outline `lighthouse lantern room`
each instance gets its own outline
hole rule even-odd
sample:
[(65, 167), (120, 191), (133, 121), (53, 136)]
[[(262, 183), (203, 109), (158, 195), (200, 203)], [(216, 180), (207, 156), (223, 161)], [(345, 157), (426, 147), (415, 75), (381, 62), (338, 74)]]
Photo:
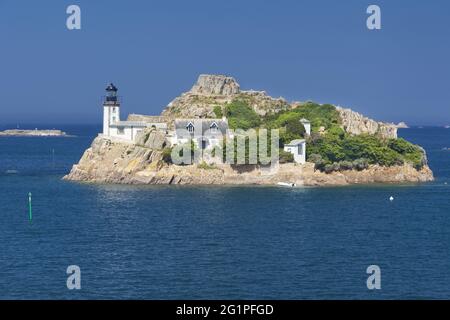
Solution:
[(104, 117), (103, 122), (103, 134), (109, 136), (110, 134), (110, 129), (111, 125), (120, 121), (120, 102), (117, 95), (118, 88), (112, 83), (110, 83), (106, 88), (106, 95), (103, 100)]

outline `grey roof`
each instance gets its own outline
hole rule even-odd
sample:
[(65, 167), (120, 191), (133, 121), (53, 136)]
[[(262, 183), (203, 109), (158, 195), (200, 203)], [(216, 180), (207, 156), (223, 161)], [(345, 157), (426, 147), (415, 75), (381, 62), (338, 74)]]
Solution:
[(294, 139), (296, 140), (292, 140), (289, 144), (286, 144), (286, 146), (295, 146), (301, 144), (305, 142), (305, 139)]
[[(224, 136), (226, 135), (228, 128), (228, 122), (222, 119), (175, 119), (175, 128), (177, 136), (181, 137), (192, 136), (194, 135), (199, 136), (205, 136), (212, 137), (221, 135)], [(217, 134), (211, 133), (210, 129), (214, 124), (217, 125), (218, 132)], [(187, 127), (191, 122), (194, 127), (194, 131), (195, 132), (191, 133), (187, 131)], [(202, 129), (199, 131), (199, 127)]]

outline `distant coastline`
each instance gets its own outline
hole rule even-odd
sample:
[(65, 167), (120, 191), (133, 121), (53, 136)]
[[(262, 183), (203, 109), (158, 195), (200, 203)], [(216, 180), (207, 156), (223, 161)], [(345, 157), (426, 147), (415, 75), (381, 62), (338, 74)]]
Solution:
[(68, 137), (67, 133), (60, 130), (54, 130), (56, 129), (48, 130), (39, 130), (37, 129), (31, 130), (13, 129), (9, 129), (9, 130), (0, 131), (0, 137), (3, 136), (27, 136), (34, 137)]

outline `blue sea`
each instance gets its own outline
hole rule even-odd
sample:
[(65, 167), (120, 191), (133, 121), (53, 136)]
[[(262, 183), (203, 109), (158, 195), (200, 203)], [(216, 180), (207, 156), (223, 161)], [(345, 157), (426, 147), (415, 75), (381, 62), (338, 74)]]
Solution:
[[(76, 137), (60, 138), (1, 137), (0, 145), (0, 299), (401, 299), (450, 299), (450, 151), (442, 149), (450, 146), (450, 128), (417, 128), (400, 130), (400, 135), (425, 147), (437, 181), (421, 184), (355, 186), (326, 188), (149, 186), (101, 185), (69, 182), (60, 180), (78, 160), (100, 130), (100, 126), (58, 126)], [(66, 269), (71, 264), (81, 268), (81, 290), (68, 290)], [(381, 270), (381, 290), (367, 290), (368, 265), (378, 265)], [(29, 222), (28, 192), (32, 194), (33, 217)]]

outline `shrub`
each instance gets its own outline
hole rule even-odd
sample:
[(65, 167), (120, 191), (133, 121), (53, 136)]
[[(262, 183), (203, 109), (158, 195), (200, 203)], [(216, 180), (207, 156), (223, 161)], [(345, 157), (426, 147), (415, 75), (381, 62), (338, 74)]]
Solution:
[(276, 124), (279, 128), (283, 128), (280, 131), (280, 139), (283, 146), (288, 143), (295, 139), (303, 138), (305, 133), (305, 128), (300, 122), (300, 117), (298, 114), (291, 112), (284, 115), (277, 119)]
[[(319, 127), (324, 126), (327, 130), (335, 126), (339, 127), (341, 120), (338, 112), (333, 105), (326, 104), (322, 105), (312, 102), (308, 102), (293, 109), (267, 115), (263, 120), (265, 126), (269, 128), (280, 128), (286, 126), (289, 121), (303, 127), (299, 121), (302, 117), (308, 119), (311, 123), (312, 132), (318, 132)], [(304, 127), (302, 133), (304, 132)]]
[(166, 163), (170, 164), (172, 163), (172, 159), (171, 155), (172, 151), (172, 148), (167, 147), (163, 149), (162, 154), (162, 160)]
[(324, 170), (323, 171), (328, 174), (329, 173), (333, 173), (331, 172), (338, 171), (339, 169), (339, 164), (337, 163), (333, 163), (331, 164), (327, 164), (324, 166)]
[[(312, 154), (308, 156), (308, 160), (308, 161), (314, 163), (315, 165), (315, 170), (318, 170), (323, 171), (326, 164), (327, 164), (326, 161), (322, 159), (321, 155), (317, 154)], [(306, 154), (308, 155), (308, 153)]]
[(216, 105), (213, 110), (214, 114), (215, 114), (216, 118), (222, 118), (223, 116), (223, 114), (221, 106), (217, 105)]
[(294, 161), (294, 155), (292, 153), (285, 151), (282, 149), (280, 149), (279, 154), (279, 162), (282, 163), (290, 163)]
[(225, 109), (225, 113), (228, 119), (229, 127), (233, 129), (240, 129), (247, 130), (251, 128), (258, 128), (261, 122), (259, 115), (244, 101), (240, 100), (235, 100), (228, 104)]
[(388, 143), (388, 147), (396, 151), (401, 154), (412, 153), (416, 152), (418, 148), (412, 144), (402, 138), (397, 138), (399, 139), (390, 139)]
[(426, 163), (426, 158), (424, 150), (420, 147), (413, 144), (401, 138), (398, 139), (390, 139), (388, 143), (389, 148), (397, 152), (402, 155), (405, 161), (412, 164), (415, 169), (420, 170)]
[(350, 161), (344, 161), (346, 160), (339, 162), (339, 169), (340, 171), (351, 170), (353, 169), (353, 163)]
[(202, 169), (209, 170), (217, 168), (214, 166), (216, 165), (210, 165), (208, 164), (204, 161), (201, 162), (201, 163), (197, 165), (197, 168)]
[(354, 168), (359, 171), (361, 171), (368, 168), (369, 164), (367, 159), (360, 158), (362, 159), (357, 159), (353, 161), (353, 168)]

